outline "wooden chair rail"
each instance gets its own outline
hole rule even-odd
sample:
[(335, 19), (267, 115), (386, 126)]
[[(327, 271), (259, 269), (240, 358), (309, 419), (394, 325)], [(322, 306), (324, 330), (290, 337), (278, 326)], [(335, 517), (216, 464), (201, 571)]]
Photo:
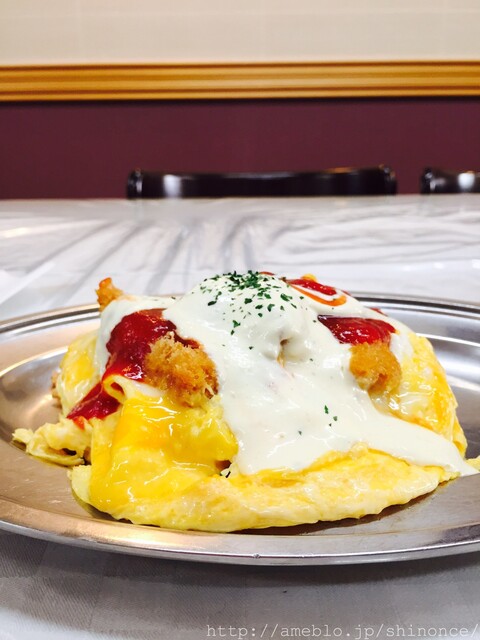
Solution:
[(330, 98), (451, 96), (480, 96), (480, 61), (442, 61), (305, 62), (137, 64), (91, 64), (0, 66), (0, 101), (124, 100), (219, 99)]

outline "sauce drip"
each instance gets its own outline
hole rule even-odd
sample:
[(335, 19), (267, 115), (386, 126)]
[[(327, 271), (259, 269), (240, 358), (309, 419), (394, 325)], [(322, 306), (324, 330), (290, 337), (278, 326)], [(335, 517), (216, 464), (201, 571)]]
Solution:
[(83, 428), (83, 419), (100, 418), (104, 418), (117, 410), (119, 405), (118, 401), (107, 393), (103, 388), (102, 382), (98, 382), (91, 390), (70, 412), (67, 417), (75, 421), (80, 428)]
[(110, 338), (106, 346), (110, 355), (102, 379), (70, 412), (67, 417), (76, 421), (81, 427), (81, 419), (104, 418), (118, 409), (119, 402), (104, 390), (102, 382), (111, 375), (119, 375), (133, 380), (142, 381), (145, 377), (144, 363), (153, 343), (166, 334), (173, 334), (175, 340), (194, 348), (198, 348), (198, 343), (192, 340), (184, 340), (176, 332), (176, 325), (163, 317), (163, 309), (149, 309), (138, 311), (123, 317), (121, 321), (112, 330)]
[(343, 344), (347, 344), (356, 345), (366, 343), (370, 344), (379, 341), (389, 344), (391, 333), (395, 333), (395, 328), (390, 324), (382, 320), (369, 318), (332, 316), (325, 316), (319, 315), (318, 320), (329, 329), (338, 341)]
[(338, 292), (336, 289), (330, 286), (322, 284), (316, 281), (312, 280), (308, 278), (300, 278), (296, 279), (289, 279), (285, 281), (292, 286), (299, 286), (327, 296), (336, 296)]
[(325, 305), (333, 307), (340, 306), (346, 303), (347, 299), (345, 294), (341, 291), (308, 278), (298, 278), (300, 279), (286, 280), (286, 283), (300, 293), (312, 299), (316, 302)]

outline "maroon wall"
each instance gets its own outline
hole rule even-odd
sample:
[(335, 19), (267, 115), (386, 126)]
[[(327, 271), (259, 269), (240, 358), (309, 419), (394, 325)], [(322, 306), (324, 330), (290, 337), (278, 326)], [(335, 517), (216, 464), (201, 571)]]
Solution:
[(400, 193), (418, 193), (418, 178), (424, 166), (437, 165), (452, 168), (480, 168), (480, 99), (459, 99), (293, 100), (279, 101), (42, 103), (4, 104), (0, 108), (0, 198), (123, 197), (127, 174), (134, 167), (175, 171), (311, 170), (336, 166), (386, 164), (396, 169)]

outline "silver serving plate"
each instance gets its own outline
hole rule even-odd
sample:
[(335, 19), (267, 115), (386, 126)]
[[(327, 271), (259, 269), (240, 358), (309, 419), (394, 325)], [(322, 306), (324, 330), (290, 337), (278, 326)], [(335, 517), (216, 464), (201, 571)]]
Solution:
[[(92, 508), (79, 504), (73, 496), (65, 469), (33, 459), (11, 443), (11, 434), (16, 427), (36, 428), (46, 421), (56, 421), (57, 412), (50, 394), (51, 373), (57, 366), (67, 344), (78, 335), (98, 326), (98, 308), (89, 306), (51, 312), (0, 323), (0, 527), (12, 532), (57, 542), (126, 553), (177, 559), (238, 564), (317, 565), (377, 562), (447, 555), (480, 550), (480, 474), (456, 480), (440, 487), (434, 493), (401, 507), (391, 507), (378, 516), (317, 525), (227, 534), (174, 531), (116, 521)], [(469, 456), (479, 455), (480, 449), (480, 307), (444, 303), (432, 300), (363, 295), (359, 296), (368, 306), (379, 307), (430, 338), (446, 371), (459, 403), (459, 417), (469, 441)]]

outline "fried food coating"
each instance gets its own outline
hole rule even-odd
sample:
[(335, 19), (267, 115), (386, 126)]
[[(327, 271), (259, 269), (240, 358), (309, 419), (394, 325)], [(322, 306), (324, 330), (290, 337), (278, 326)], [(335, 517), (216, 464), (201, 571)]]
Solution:
[(107, 277), (100, 282), (96, 291), (98, 303), (102, 312), (109, 303), (123, 295), (124, 293), (121, 289), (117, 288), (113, 283), (111, 278)]
[(356, 378), (360, 387), (365, 390), (375, 393), (381, 393), (385, 391), (391, 391), (397, 387), (401, 379), (401, 368), (399, 362), (391, 351), (388, 344), (382, 341), (377, 341), (370, 344), (364, 343), (352, 345), (351, 350), (350, 371)]
[(158, 340), (152, 345), (151, 352), (146, 356), (145, 361), (146, 382), (160, 389), (167, 389), (172, 398), (181, 404), (193, 407), (202, 403), (205, 399), (213, 396), (218, 390), (218, 382), (214, 363), (201, 347), (195, 348), (174, 340), (174, 334), (170, 333)]

